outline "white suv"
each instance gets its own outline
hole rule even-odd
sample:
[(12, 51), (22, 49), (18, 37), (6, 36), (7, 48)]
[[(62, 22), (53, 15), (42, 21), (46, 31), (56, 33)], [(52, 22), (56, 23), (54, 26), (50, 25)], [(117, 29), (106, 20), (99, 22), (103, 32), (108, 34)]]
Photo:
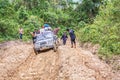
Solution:
[(37, 55), (39, 51), (40, 52), (42, 50), (46, 49), (50, 49), (50, 48), (54, 50), (55, 52), (57, 49), (57, 45), (58, 47), (57, 43), (57, 41), (58, 43), (57, 38), (52, 31), (45, 31), (41, 33), (42, 34), (37, 35), (36, 40), (35, 38), (34, 49), (34, 50)]

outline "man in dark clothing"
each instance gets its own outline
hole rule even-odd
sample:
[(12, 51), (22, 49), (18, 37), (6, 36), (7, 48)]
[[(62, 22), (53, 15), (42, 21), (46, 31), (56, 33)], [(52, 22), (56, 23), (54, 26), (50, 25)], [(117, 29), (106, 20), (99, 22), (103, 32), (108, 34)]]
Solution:
[(63, 41), (63, 45), (65, 45), (68, 37), (67, 37), (66, 33), (64, 33), (61, 38)]
[(33, 40), (33, 45), (35, 42), (36, 36), (34, 31), (33, 34), (32, 38)]
[(71, 29), (67, 29), (68, 33), (69, 32), (71, 43), (71, 48), (73, 48), (73, 43), (75, 48), (76, 48), (76, 40), (75, 42), (76, 37), (74, 31)]
[(36, 36), (36, 32), (34, 31), (35, 32), (30, 32), (32, 36), (33, 44), (35, 43)]

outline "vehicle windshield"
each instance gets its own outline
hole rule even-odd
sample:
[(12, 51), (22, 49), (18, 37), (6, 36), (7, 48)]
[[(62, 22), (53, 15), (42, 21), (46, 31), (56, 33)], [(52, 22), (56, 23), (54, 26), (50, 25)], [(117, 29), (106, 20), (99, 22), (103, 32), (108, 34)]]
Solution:
[(44, 40), (45, 38), (42, 34), (38, 34), (40, 35), (37, 35), (37, 40)]
[(53, 37), (53, 33), (50, 31), (46, 31), (38, 35), (37, 36), (37, 40), (43, 40), (47, 38), (52, 38)]
[(43, 35), (45, 38), (49, 38), (53, 37), (53, 33), (50, 31), (45, 31), (43, 34)]

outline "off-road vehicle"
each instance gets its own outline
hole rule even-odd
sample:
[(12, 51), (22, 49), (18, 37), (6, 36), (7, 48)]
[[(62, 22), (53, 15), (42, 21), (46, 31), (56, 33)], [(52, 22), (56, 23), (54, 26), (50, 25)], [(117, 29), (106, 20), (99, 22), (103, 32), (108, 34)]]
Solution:
[(57, 36), (56, 37), (52, 31), (45, 31), (37, 35), (35, 41), (34, 46), (34, 50), (37, 55), (38, 53), (39, 52), (46, 49), (53, 49), (55, 53), (57, 50), (58, 45), (57, 41), (58, 43), (57, 39), (58, 41)]

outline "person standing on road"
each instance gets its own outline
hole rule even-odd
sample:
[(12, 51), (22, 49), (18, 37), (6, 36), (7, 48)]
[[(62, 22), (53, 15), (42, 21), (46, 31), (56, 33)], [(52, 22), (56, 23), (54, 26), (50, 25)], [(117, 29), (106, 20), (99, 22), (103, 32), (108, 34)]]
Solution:
[(40, 30), (39, 28), (36, 32), (36, 34), (40, 34)]
[(57, 35), (60, 29), (60, 27), (58, 27), (53, 30), (53, 31), (55, 35)]
[(65, 31), (61, 38), (63, 41), (63, 45), (66, 45), (67, 38), (68, 38), (66, 33)]
[(73, 48), (73, 44), (76, 49), (76, 43), (75, 38), (76, 40), (76, 34), (75, 36), (74, 30), (70, 29), (67, 29), (68, 33), (69, 32), (71, 43), (71, 48)]
[(19, 31), (20, 39), (22, 39), (23, 35), (23, 28), (20, 27)]
[(36, 37), (36, 29), (34, 32), (30, 32), (32, 36), (33, 44), (35, 43)]
[(58, 45), (60, 42), (60, 40), (58, 40), (58, 33), (60, 29), (60, 27), (56, 27), (58, 28), (54, 28), (53, 32), (57, 41)]

